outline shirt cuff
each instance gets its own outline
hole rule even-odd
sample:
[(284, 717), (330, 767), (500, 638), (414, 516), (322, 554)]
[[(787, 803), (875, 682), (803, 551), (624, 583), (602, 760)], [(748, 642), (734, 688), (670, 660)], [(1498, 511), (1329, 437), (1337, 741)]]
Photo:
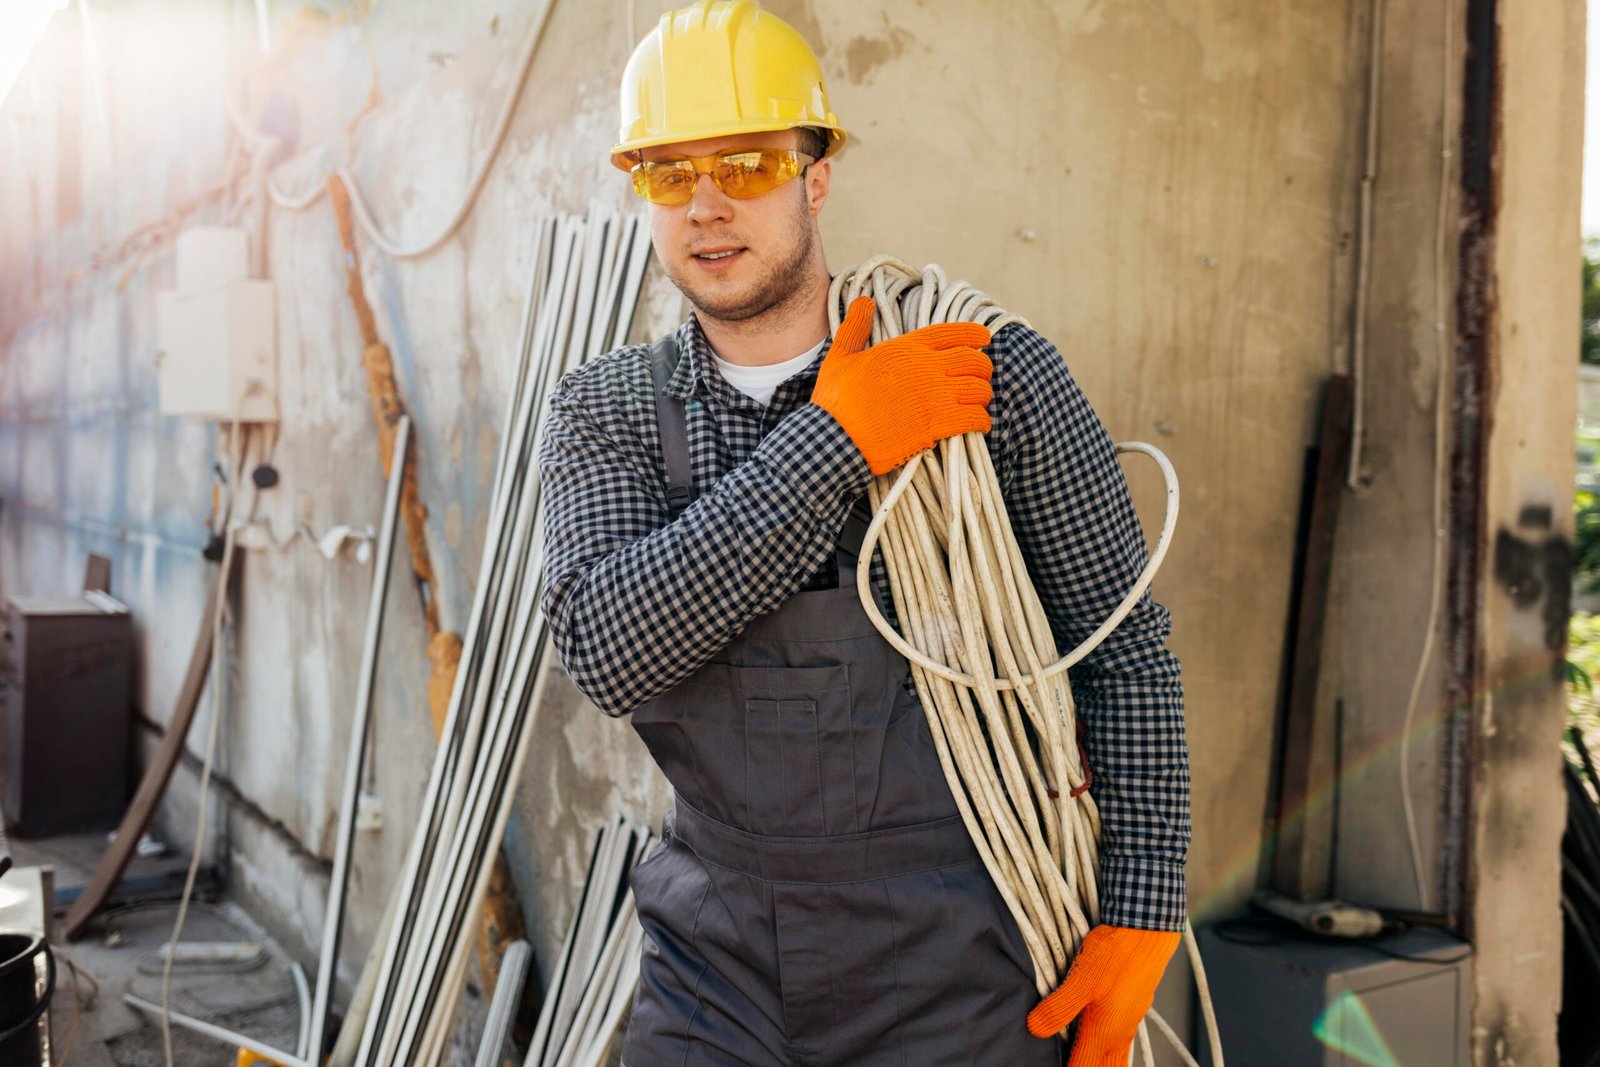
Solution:
[(1103, 856), (1101, 863), (1101, 924), (1139, 929), (1176, 931), (1182, 929), (1187, 918), (1185, 869), (1181, 862), (1135, 857)]
[(866, 461), (853, 441), (830, 413), (814, 404), (807, 404), (781, 420), (764, 438), (757, 452), (772, 466), (787, 471), (787, 483), (798, 493), (819, 501), (852, 500), (867, 489), (872, 476)]

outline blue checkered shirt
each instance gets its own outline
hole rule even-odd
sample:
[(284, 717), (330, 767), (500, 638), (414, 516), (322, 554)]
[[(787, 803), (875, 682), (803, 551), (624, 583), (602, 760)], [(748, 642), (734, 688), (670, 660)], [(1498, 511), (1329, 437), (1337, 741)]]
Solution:
[[(561, 661), (575, 685), (607, 715), (623, 715), (690, 676), (757, 617), (777, 609), (792, 593), (837, 585), (835, 550), (847, 512), (872, 479), (867, 464), (838, 422), (808, 401), (821, 359), (780, 385), (766, 407), (730, 386), (716, 370), (705, 338), (693, 316), (676, 332), (682, 359), (667, 389), (684, 400), (696, 500), (670, 524), (647, 344), (617, 349), (565, 375), (553, 395), (538, 459), (545, 503), (545, 583), (540, 599)], [(1000, 330), (987, 350), (994, 364), (989, 445), (1015, 534), (1062, 651), (1075, 646), (1111, 612), (1146, 563), (1145, 544), (1112, 443), (1052, 343), (1016, 323)], [(1184, 861), (1190, 837), (1189, 780), (1178, 661), (1166, 647), (1170, 614), (1147, 596), (1106, 641), (1069, 672), (1103, 819), (1101, 922), (1135, 928), (1178, 930), (1186, 915)], [(872, 566), (878, 601), (893, 619), (881, 555)]]

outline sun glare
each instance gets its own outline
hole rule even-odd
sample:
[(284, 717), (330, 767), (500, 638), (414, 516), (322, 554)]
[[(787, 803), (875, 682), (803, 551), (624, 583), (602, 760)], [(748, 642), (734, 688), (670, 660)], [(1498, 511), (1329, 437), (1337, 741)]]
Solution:
[(66, 7), (66, 0), (13, 0), (0, 7), (0, 105), (2, 105), (20, 74), (34, 48), (55, 14)]

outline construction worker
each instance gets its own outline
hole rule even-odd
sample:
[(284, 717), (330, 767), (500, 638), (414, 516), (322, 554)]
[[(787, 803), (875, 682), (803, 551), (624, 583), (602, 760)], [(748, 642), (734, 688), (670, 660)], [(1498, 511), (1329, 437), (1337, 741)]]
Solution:
[[(1071, 1065), (1122, 1065), (1185, 919), (1183, 864), (1189, 836), (1188, 778), (1177, 662), (1164, 647), (1170, 618), (1148, 598), (1072, 675), (1104, 825), (1099, 916), (1062, 988), (1039, 1003), (1027, 949), (960, 820), (904, 661), (868, 622), (853, 580), (867, 483), (948, 435), (985, 431), (1018, 542), (1062, 648), (1092, 632), (1137, 578), (1145, 547), (1112, 446), (1053, 345), (1025, 326), (935, 325), (868, 348), (869, 303), (852, 309), (830, 347), (827, 268), (816, 223), (828, 197), (833, 156), (845, 141), (812, 50), (791, 27), (748, 0), (701, 2), (665, 15), (634, 51), (621, 80), (622, 133), (612, 157), (648, 204), (655, 256), (694, 309), (687, 322), (657, 344), (620, 348), (566, 375), (554, 394), (539, 463), (547, 508), (544, 613), (572, 681), (607, 715), (628, 715), (677, 794), (662, 843), (632, 876), (646, 947), (622, 1060), (627, 1065), (1059, 1064), (1063, 1045), (1053, 1035), (1081, 1014)], [(878, 600), (892, 619), (881, 559), (872, 570)]]

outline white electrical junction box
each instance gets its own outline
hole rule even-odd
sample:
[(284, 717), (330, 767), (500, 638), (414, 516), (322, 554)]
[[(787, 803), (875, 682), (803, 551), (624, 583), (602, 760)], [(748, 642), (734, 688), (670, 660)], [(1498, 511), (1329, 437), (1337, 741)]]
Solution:
[(275, 422), (278, 418), (276, 362), (275, 287), (270, 281), (247, 278), (248, 239), (242, 228), (197, 227), (184, 231), (176, 240), (178, 288), (158, 295), (157, 334), (160, 409), (162, 413), (226, 422)]

